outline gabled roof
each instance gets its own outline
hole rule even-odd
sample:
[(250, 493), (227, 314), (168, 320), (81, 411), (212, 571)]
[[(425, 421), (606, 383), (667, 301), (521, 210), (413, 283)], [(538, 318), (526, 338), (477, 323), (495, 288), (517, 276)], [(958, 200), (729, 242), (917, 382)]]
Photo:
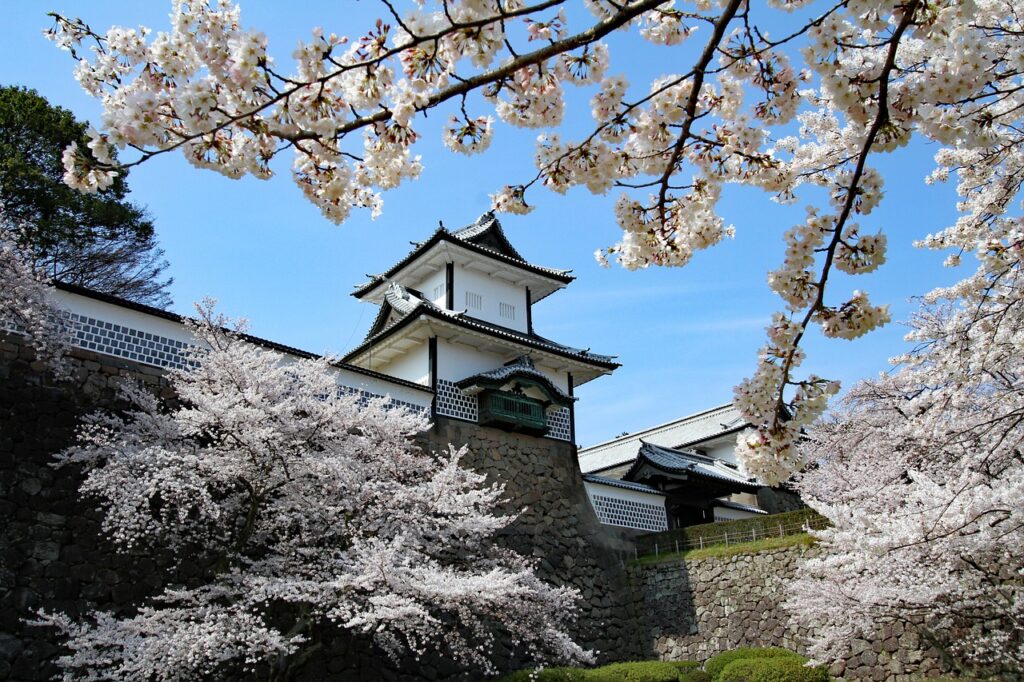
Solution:
[(666, 493), (648, 485), (617, 479), (607, 478), (590, 474), (583, 474), (582, 478), (586, 482), (614, 487), (657, 495), (664, 497)]
[(352, 295), (362, 299), (440, 243), (446, 242), (468, 250), (476, 254), (495, 259), (519, 269), (558, 283), (563, 286), (571, 282), (575, 279), (570, 270), (548, 268), (528, 263), (512, 246), (505, 235), (498, 220), (491, 211), (484, 214), (472, 224), (453, 233), (441, 226), (425, 241), (414, 243), (414, 249), (383, 274), (369, 275), (370, 281), (357, 286)]
[[(404, 287), (396, 283), (390, 282), (386, 291), (383, 302), (374, 321), (371, 325), (365, 339), (369, 339), (383, 331), (403, 317), (414, 310), (420, 299), (415, 297)], [(394, 315), (398, 319), (392, 319)]]
[(731, 403), (722, 405), (630, 434), (581, 449), (579, 455), (580, 468), (585, 472), (594, 472), (621, 465), (634, 459), (642, 441), (677, 449), (699, 446), (704, 442), (743, 430), (748, 424)]
[(369, 348), (422, 316), (426, 316), (470, 330), (514, 342), (521, 345), (569, 358), (585, 364), (609, 370), (617, 369), (621, 364), (614, 361), (614, 357), (592, 353), (587, 349), (579, 349), (557, 343), (533, 333), (523, 332), (467, 316), (460, 312), (451, 311), (441, 308), (407, 288), (395, 282), (390, 282), (384, 298), (390, 313), (396, 313), (396, 319), (388, 323), (383, 310), (374, 324), (381, 329), (366, 338), (362, 344), (341, 358), (345, 363), (360, 355)]
[(457, 239), (491, 249), (511, 258), (525, 263), (526, 261), (510, 243), (504, 233), (500, 223), (492, 211), (488, 211), (480, 216), (475, 222), (454, 232), (452, 236)]
[(546, 375), (535, 369), (532, 359), (527, 355), (522, 355), (503, 366), (489, 371), (476, 374), (456, 382), (456, 386), (463, 390), (471, 387), (490, 388), (498, 388), (515, 379), (522, 378), (538, 383), (548, 394), (552, 402), (566, 406), (577, 399), (567, 394), (552, 382)]
[(762, 486), (754, 479), (745, 476), (738, 471), (712, 458), (693, 452), (687, 452), (643, 442), (633, 465), (623, 478), (631, 481), (643, 468), (648, 466), (669, 476), (678, 475), (706, 479), (729, 484), (739, 489), (754, 492)]

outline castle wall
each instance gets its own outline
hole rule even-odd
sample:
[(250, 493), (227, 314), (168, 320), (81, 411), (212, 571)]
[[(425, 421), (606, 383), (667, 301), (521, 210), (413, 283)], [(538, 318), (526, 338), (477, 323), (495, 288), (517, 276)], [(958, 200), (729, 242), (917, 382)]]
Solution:
[[(117, 386), (124, 380), (141, 381), (165, 399), (174, 400), (161, 369), (80, 349), (71, 350), (72, 379), (58, 384), (19, 337), (0, 335), (0, 680), (51, 679), (58, 671), (53, 660), (62, 653), (53, 631), (27, 624), (40, 608), (76, 616), (97, 608), (123, 615), (170, 582), (188, 583), (200, 579), (204, 569), (202, 559), (177, 562), (173, 557), (118, 554), (100, 532), (101, 515), (92, 501), (79, 498), (81, 474), (75, 467), (51, 468), (52, 455), (72, 444), (76, 427), (87, 413), (126, 407), (117, 400)], [(509, 510), (528, 509), (498, 540), (539, 560), (538, 573), (548, 581), (580, 587), (585, 603), (576, 637), (583, 645), (600, 650), (602, 659), (644, 656), (639, 629), (629, 615), (634, 607), (625, 574), (614, 550), (625, 546), (620, 538), (598, 525), (585, 495), (572, 444), (520, 435), (443, 419), (421, 437), (423, 445), (437, 451), (451, 442), (469, 445), (472, 452), (465, 462), (506, 483)], [(309, 679), (366, 680), (471, 679), (442, 658), (388, 662), (367, 643), (335, 637), (322, 659), (308, 671)], [(180, 564), (181, 570), (172, 574), (171, 567)]]
[(489, 482), (499, 482), (505, 485), (506, 510), (511, 513), (525, 509), (516, 521), (501, 533), (499, 541), (523, 554), (539, 558), (538, 575), (549, 582), (577, 587), (583, 596), (581, 616), (574, 636), (581, 645), (599, 651), (601, 661), (636, 660), (650, 655), (636, 618), (636, 595), (627, 579), (622, 557), (632, 550), (631, 531), (625, 529), (621, 532), (599, 523), (587, 497), (572, 444), (549, 439), (516, 434), (439, 417), (432, 428), (422, 436), (425, 446), (436, 451), (450, 443), (464, 443), (470, 451), (462, 463), (487, 474)]
[[(820, 550), (802, 545), (773, 550), (691, 560), (632, 565), (629, 570), (641, 599), (640, 618), (645, 628), (645, 639), (662, 660), (691, 660), (703, 662), (715, 654), (740, 647), (783, 647), (806, 654), (808, 629), (796, 623), (782, 607), (786, 585), (798, 575), (800, 562)], [(882, 628), (873, 640), (854, 640), (851, 652), (843, 662), (833, 667), (831, 673), (848, 679), (905, 682), (938, 675), (941, 669), (937, 653), (922, 645), (919, 635), (899, 623)]]
[(199, 575), (202, 566), (192, 561), (182, 562), (182, 572), (171, 574), (172, 557), (117, 554), (100, 533), (100, 516), (93, 503), (79, 498), (80, 473), (75, 467), (51, 468), (52, 456), (71, 444), (82, 417), (98, 409), (116, 409), (125, 406), (117, 400), (117, 386), (125, 379), (140, 381), (165, 398), (172, 396), (159, 369), (78, 349), (71, 351), (72, 378), (64, 384), (55, 383), (45, 367), (17, 337), (0, 335), (0, 679), (24, 680), (51, 679), (58, 671), (53, 662), (60, 653), (52, 630), (26, 624), (40, 608), (79, 616), (93, 604), (122, 615), (171, 579), (185, 582)]

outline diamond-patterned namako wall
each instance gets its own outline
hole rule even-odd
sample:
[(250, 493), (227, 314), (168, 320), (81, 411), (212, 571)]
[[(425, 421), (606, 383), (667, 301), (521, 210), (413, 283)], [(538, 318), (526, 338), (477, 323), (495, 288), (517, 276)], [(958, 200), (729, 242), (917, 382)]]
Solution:
[[(435, 397), (437, 414), (471, 422), (478, 421), (479, 414), (477, 397), (473, 395), (466, 395), (450, 380), (438, 379)], [(548, 412), (547, 417), (549, 428), (547, 437), (571, 443), (570, 413), (568, 408), (561, 407)]]

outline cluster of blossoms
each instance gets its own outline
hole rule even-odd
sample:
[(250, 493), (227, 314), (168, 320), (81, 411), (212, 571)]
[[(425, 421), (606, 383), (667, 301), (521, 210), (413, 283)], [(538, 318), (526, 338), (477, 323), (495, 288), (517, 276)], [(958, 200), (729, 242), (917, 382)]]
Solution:
[[(1024, 441), (1024, 288), (1020, 220), (1005, 220), (1017, 253), (1002, 256), (1000, 266), (984, 275), (988, 289), (934, 291), (933, 302), (916, 317), (909, 339), (918, 343), (918, 351), (897, 359), (902, 366), (894, 373), (854, 387), (832, 419), (812, 429), (802, 448), (803, 459), (817, 464), (797, 483), (804, 500), (831, 520), (833, 526), (817, 533), (826, 552), (804, 564), (801, 577), (791, 587), (787, 606), (817, 635), (812, 648), (813, 657), (826, 662), (844, 657), (854, 637), (874, 637), (878, 629), (900, 622), (964, 671), (980, 677), (1016, 675), (1024, 664), (1024, 561), (1017, 550), (1024, 541), (1024, 463), (1020, 457)], [(960, 302), (941, 300), (953, 294)]]
[(40, 358), (47, 360), (59, 377), (68, 369), (61, 359), (67, 349), (69, 339), (68, 330), (63, 317), (54, 302), (47, 281), (32, 266), (25, 252), (18, 245), (18, 230), (10, 224), (0, 203), (0, 331), (24, 334)]
[(61, 463), (82, 465), (88, 473), (81, 489), (103, 506), (103, 529), (120, 549), (147, 548), (187, 558), (196, 547), (210, 559), (206, 582), (188, 587), (170, 587), (130, 617), (99, 613), (78, 623), (63, 615), (43, 614), (41, 621), (67, 634), (70, 653), (59, 661), (69, 677), (89, 679), (235, 679), (259, 669), (282, 677), (303, 661), (303, 648), (336, 630), (344, 636), (368, 639), (392, 655), (444, 651), (475, 670), (493, 673), (492, 648), (497, 635), (525, 660), (587, 662), (593, 658), (566, 635), (580, 595), (574, 589), (547, 585), (534, 574), (533, 561), (494, 544), (493, 536), (515, 518), (495, 511), (503, 489), (459, 464), (464, 451), (429, 454), (411, 440), (427, 426), (424, 417), (377, 400), (361, 406), (359, 396), (339, 390), (329, 359), (288, 361), (225, 330), (208, 305), (191, 331), (201, 345), (191, 350), (194, 368), (168, 373), (182, 406), (169, 411), (141, 387), (125, 387), (136, 408), (125, 416), (94, 415), (80, 432), (79, 443), (60, 455)]
[[(764, 9), (736, 0), (585, 2), (593, 21), (577, 28), (555, 1), (529, 5), (518, 0), (425, 0), (403, 16), (383, 2), (385, 19), (354, 39), (318, 31), (295, 51), (295, 72), (285, 77), (268, 55), (265, 36), (242, 29), (237, 6), (175, 0), (170, 31), (148, 39), (146, 30), (114, 29), (100, 36), (81, 22), (59, 18), (52, 37), (79, 58), (78, 79), (104, 104), (103, 133), (112, 145), (143, 150), (142, 159), (180, 148), (193, 163), (231, 175), (270, 176), (269, 158), (285, 149), (294, 152), (293, 178), (330, 220), (343, 221), (355, 207), (381, 211), (380, 191), (419, 176), (421, 160), (411, 152), (423, 112), (458, 105), (462, 113), (441, 133), (449, 149), (466, 154), (486, 149), (496, 131), (486, 113), (467, 113), (467, 106), (493, 107), (496, 118), (509, 125), (543, 129), (536, 157), (537, 174), (492, 194), (495, 209), (521, 214), (531, 210), (526, 195), (537, 184), (561, 193), (580, 184), (597, 193), (626, 188), (614, 211), (623, 233), (622, 242), (598, 252), (628, 268), (683, 264), (730, 233), (717, 210), (726, 183), (758, 187), (782, 202), (796, 201), (802, 185), (818, 186), (829, 194), (831, 207), (815, 207), (808, 221), (786, 232), (786, 261), (769, 275), (795, 325), (794, 350), (810, 325), (818, 324), (830, 337), (854, 338), (887, 320), (886, 311), (858, 295), (834, 302), (827, 286), (832, 268), (851, 274), (869, 273), (885, 261), (885, 236), (861, 236), (857, 216), (867, 217), (883, 196), (881, 177), (867, 162), (869, 155), (902, 148), (915, 134), (943, 145), (935, 181), (957, 172), (967, 207), (962, 225), (929, 241), (975, 251), (991, 237), (970, 206), (998, 205), (1011, 186), (1021, 147), (1019, 113), (1022, 109), (1020, 23), (1013, 0), (859, 0), (852, 2), (777, 0)], [(792, 377), (795, 355), (787, 350), (776, 371), (759, 367), (743, 391), (774, 396), (775, 412), (744, 412), (769, 438), (762, 440), (765, 458), (791, 463), (788, 418), (824, 407), (819, 393), (807, 388), (831, 381)], [(623, 75), (608, 73), (611, 62), (605, 37), (619, 29), (634, 29), (647, 42), (670, 46), (702, 40), (689, 67), (658, 78), (648, 87), (632, 93)], [(565, 141), (551, 129), (563, 123), (566, 86), (593, 86), (593, 130), (579, 141)], [(108, 165), (70, 153), (69, 182), (85, 189), (101, 184)], [(805, 9), (780, 38), (768, 39), (769, 13)], [(85, 42), (93, 45), (91, 60), (79, 55)], [(768, 473), (752, 461), (750, 473)]]
[[(758, 370), (753, 377), (744, 380), (734, 389), (734, 405), (756, 426), (753, 430), (738, 437), (736, 452), (747, 472), (755, 472), (767, 484), (776, 484), (785, 480), (804, 466), (805, 462), (796, 444), (804, 429), (816, 421), (825, 409), (829, 397), (839, 392), (839, 383), (812, 375), (795, 385), (795, 398), (788, 404), (784, 404), (779, 392), (773, 389), (776, 385), (791, 383), (784, 374), (786, 367), (797, 367), (802, 361), (805, 353), (796, 345), (802, 332), (802, 326), (778, 312), (767, 330), (769, 341), (760, 351)], [(785, 415), (783, 419), (775, 419), (780, 413)]]

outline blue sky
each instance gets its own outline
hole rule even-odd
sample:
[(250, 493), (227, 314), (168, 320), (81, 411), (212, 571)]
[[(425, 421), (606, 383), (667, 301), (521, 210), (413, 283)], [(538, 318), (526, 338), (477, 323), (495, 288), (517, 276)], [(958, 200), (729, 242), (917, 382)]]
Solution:
[[(533, 177), (532, 151), (537, 133), (499, 126), (488, 154), (468, 158), (445, 151), (437, 129), (446, 116), (437, 113), (416, 125), (423, 136), (416, 148), (426, 166), (421, 179), (384, 194), (384, 214), (375, 221), (359, 212), (338, 228), (325, 220), (290, 181), (287, 158), (279, 158), (273, 180), (234, 180), (189, 166), (180, 156), (163, 156), (131, 171), (131, 200), (149, 208), (171, 267), (176, 312), (189, 313), (191, 302), (212, 294), (230, 316), (248, 316), (254, 334), (316, 352), (343, 352), (360, 342), (376, 310), (348, 295), (367, 273), (381, 272), (407, 252), (410, 243), (432, 232), (440, 219), (450, 228), (468, 224), (490, 207), (488, 195), (505, 184)], [(536, 331), (558, 341), (620, 356), (622, 368), (579, 389), (577, 436), (583, 446), (730, 401), (733, 385), (753, 371), (765, 324), (781, 304), (768, 288), (765, 274), (782, 259), (781, 233), (804, 216), (802, 205), (781, 207), (757, 190), (729, 187), (721, 204), (725, 218), (736, 226), (736, 238), (697, 255), (688, 267), (631, 272), (599, 268), (592, 257), (595, 249), (616, 243), (618, 232), (611, 209), (616, 193), (596, 197), (579, 188), (560, 196), (540, 190), (529, 199), (537, 208), (529, 216), (501, 216), (507, 235), (528, 260), (551, 267), (573, 268), (578, 281), (534, 307)], [(889, 236), (889, 262), (875, 274), (834, 279), (832, 301), (856, 289), (867, 290), (875, 302), (890, 302), (895, 320), (906, 320), (915, 305), (908, 299), (963, 275), (941, 267), (943, 255), (914, 249), (910, 242), (955, 221), (953, 187), (924, 185), (936, 147), (919, 143), (873, 161), (886, 180), (886, 197), (879, 209), (860, 221), (865, 233), (882, 228)], [(42, 37), (49, 10), (80, 16), (101, 32), (114, 24), (165, 29), (170, 2), (51, 1), (7, 3), (0, 31), (0, 83), (30, 86), (83, 119), (98, 121), (101, 108), (74, 82), (71, 58)], [(243, 24), (266, 32), (279, 66), (287, 72), (292, 48), (314, 27), (355, 36), (379, 15), (379, 6), (366, 0), (335, 0), (331, 2), (243, 2)], [(855, 342), (825, 340), (812, 332), (803, 371), (840, 379), (845, 386), (888, 369), (887, 359), (904, 349), (904, 328), (896, 322)], [(633, 36), (612, 36), (612, 72), (625, 72), (638, 92), (653, 77), (682, 69), (702, 38), (699, 31), (688, 49), (640, 46)], [(590, 90), (570, 96), (565, 138), (588, 124)]]

